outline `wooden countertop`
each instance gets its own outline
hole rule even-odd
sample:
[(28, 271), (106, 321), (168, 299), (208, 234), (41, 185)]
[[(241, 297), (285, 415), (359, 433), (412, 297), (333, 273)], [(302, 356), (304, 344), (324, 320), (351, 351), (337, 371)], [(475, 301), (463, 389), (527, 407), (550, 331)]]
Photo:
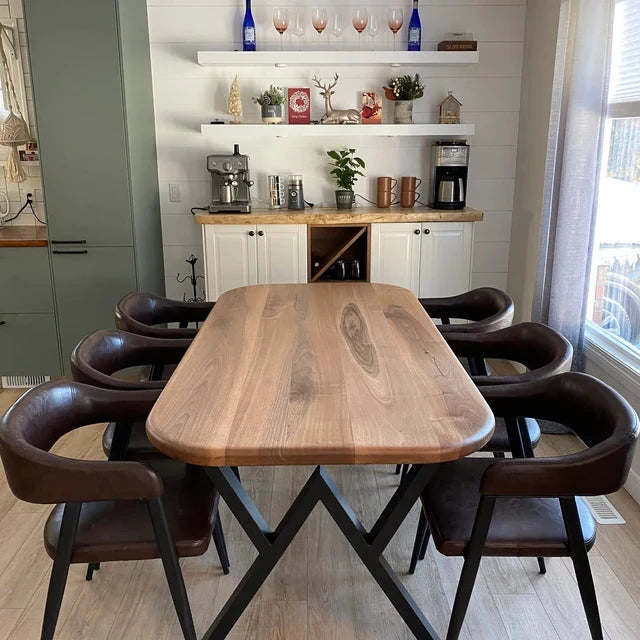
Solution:
[(415, 207), (411, 209), (404, 209), (397, 207), (382, 209), (375, 207), (357, 207), (350, 211), (340, 210), (333, 208), (316, 208), (300, 212), (291, 212), (286, 209), (275, 210), (265, 209), (255, 209), (249, 214), (195, 214), (195, 223), (202, 224), (312, 224), (318, 225), (327, 224), (357, 224), (407, 222), (459, 222), (482, 221), (484, 212), (470, 208), (456, 211), (436, 210), (429, 207)]
[(165, 387), (147, 419), (146, 428), (150, 441), (163, 453), (192, 464), (211, 466), (238, 465), (362, 464), (433, 463), (461, 458), (483, 447), (494, 431), (494, 419), (490, 408), (413, 293), (398, 286), (363, 283), (320, 283), (248, 286), (227, 291), (219, 299)]
[(0, 227), (0, 247), (46, 247), (48, 243), (47, 229), (43, 226), (8, 226), (6, 227)]

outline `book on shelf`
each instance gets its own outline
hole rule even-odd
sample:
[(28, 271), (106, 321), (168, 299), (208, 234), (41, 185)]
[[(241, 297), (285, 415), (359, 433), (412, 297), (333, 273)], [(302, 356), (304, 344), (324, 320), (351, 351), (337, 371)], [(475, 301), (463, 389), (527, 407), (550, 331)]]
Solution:
[(310, 124), (311, 119), (310, 108), (310, 88), (288, 88), (288, 124)]

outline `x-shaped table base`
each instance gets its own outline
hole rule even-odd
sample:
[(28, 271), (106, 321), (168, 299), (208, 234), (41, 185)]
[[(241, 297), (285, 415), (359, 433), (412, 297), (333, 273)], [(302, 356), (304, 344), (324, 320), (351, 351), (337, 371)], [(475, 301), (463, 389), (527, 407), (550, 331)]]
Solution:
[(438, 640), (438, 635), (382, 555), (384, 550), (422, 493), (434, 470), (432, 465), (413, 465), (370, 531), (366, 530), (325, 469), (319, 465), (304, 486), (275, 530), (273, 532), (230, 467), (211, 467), (206, 469), (217, 489), (258, 551), (257, 557), (204, 636), (202, 640), (222, 640), (226, 637), (290, 544), (318, 502), (323, 504), (348, 541), (415, 636), (421, 640)]

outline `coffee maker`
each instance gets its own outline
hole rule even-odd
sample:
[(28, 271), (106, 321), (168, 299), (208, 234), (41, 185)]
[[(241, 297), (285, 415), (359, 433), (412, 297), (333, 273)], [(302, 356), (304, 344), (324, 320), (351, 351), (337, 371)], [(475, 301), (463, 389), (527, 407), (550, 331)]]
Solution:
[(239, 145), (235, 143), (233, 155), (211, 155), (207, 157), (207, 168), (212, 178), (212, 201), (208, 209), (210, 213), (251, 213), (251, 205), (250, 187), (254, 184), (250, 177), (248, 163), (249, 157), (239, 153)]
[(469, 147), (465, 141), (438, 141), (432, 148), (432, 159), (430, 189), (430, 206), (435, 209), (456, 210), (464, 209), (466, 205), (466, 195), (469, 155)]

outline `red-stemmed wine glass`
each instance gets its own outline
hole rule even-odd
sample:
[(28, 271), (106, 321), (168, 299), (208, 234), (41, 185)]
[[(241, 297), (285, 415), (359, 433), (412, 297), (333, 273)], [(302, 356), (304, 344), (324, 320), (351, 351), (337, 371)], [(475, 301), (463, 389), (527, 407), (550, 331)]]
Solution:
[(393, 50), (396, 51), (396, 34), (401, 28), (403, 24), (403, 9), (400, 7), (391, 7), (388, 12), (388, 16), (387, 20), (389, 29), (393, 32)]
[(368, 12), (366, 8), (354, 8), (352, 18), (352, 22), (353, 26), (358, 33), (359, 37), (359, 49), (361, 49), (361, 36), (362, 32), (366, 29), (368, 22)]
[(312, 11), (312, 23), (314, 28), (317, 32), (321, 39), (322, 34), (328, 23), (328, 16), (326, 8), (321, 8), (315, 7)]
[(287, 8), (275, 8), (273, 15), (273, 23), (275, 28), (280, 35), (280, 44), (281, 52), (283, 49), (283, 34), (287, 29), (289, 25), (289, 14)]

